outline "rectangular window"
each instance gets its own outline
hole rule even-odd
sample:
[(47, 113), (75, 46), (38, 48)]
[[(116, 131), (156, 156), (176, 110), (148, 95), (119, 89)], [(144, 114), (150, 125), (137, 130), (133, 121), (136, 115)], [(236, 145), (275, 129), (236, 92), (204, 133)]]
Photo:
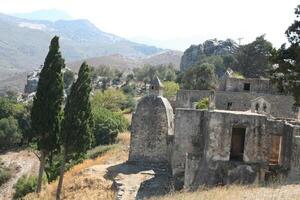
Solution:
[(244, 91), (250, 91), (250, 83), (244, 83)]
[(282, 140), (282, 136), (275, 135), (271, 135), (271, 149), (269, 159), (269, 164), (272, 165), (278, 165), (280, 162), (281, 146)]
[(232, 104), (232, 102), (228, 102), (227, 105), (227, 110), (231, 110)]
[(246, 128), (232, 128), (231, 146), (230, 155), (230, 160), (233, 161), (243, 161), (244, 147), (245, 140), (245, 136)]

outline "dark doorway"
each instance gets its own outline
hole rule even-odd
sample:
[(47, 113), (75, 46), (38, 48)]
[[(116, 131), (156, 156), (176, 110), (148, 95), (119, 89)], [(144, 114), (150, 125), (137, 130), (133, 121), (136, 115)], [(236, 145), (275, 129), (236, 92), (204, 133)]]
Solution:
[(232, 131), (231, 145), (230, 156), (230, 160), (235, 161), (243, 161), (244, 148), (245, 136), (246, 128), (233, 128)]
[(244, 83), (244, 91), (250, 91), (250, 83)]
[(227, 105), (227, 110), (231, 110), (232, 104), (232, 102), (228, 102)]

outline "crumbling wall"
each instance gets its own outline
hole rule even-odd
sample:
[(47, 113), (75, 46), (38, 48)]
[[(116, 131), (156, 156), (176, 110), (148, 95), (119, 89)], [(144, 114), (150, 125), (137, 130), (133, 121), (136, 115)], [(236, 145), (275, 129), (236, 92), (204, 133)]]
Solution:
[[(264, 99), (271, 104), (270, 114), (275, 117), (284, 118), (292, 118), (297, 119), (299, 116), (299, 111), (296, 110), (294, 106), (294, 98), (291, 96), (281, 95), (277, 95), (258, 93), (241, 92), (237, 92), (217, 91), (216, 94), (216, 108), (222, 110), (245, 111), (251, 110), (251, 101), (259, 97), (265, 98)], [(210, 91), (204, 90), (181, 90), (177, 93), (176, 102), (176, 108), (192, 108), (194, 102), (196, 102), (205, 97), (209, 97)]]
[[(267, 120), (266, 116), (254, 113), (250, 113), (218, 110), (213, 111), (201, 110), (200, 111), (184, 109), (177, 109), (176, 114), (180, 111), (180, 119), (176, 115), (175, 143), (176, 151), (181, 150), (176, 155), (177, 165), (172, 165), (180, 170), (185, 169), (184, 187), (188, 189), (194, 189), (203, 184), (208, 185), (212, 185), (238, 183), (252, 183), (263, 178), (263, 174), (261, 174), (261, 168), (265, 168), (267, 164), (270, 145), (270, 136), (267, 132), (266, 122)], [(233, 127), (242, 127), (246, 128), (245, 135), (243, 162), (230, 161), (231, 137)], [(195, 152), (196, 147), (190, 142), (190, 148), (188, 140), (196, 136), (201, 136), (201, 141), (199, 150)], [(187, 123), (192, 124), (192, 129), (184, 125), (177, 121), (178, 119), (183, 120)], [(177, 140), (179, 134), (181, 139), (185, 137), (186, 142), (178, 141)], [(197, 130), (194, 129), (198, 126), (202, 127)], [(206, 121), (201, 125), (201, 121)]]
[(175, 127), (174, 144), (172, 158), (172, 172), (174, 176), (181, 176), (183, 177), (185, 169), (185, 162), (187, 152), (194, 153), (203, 153), (204, 145), (204, 138), (202, 130), (205, 130), (206, 124), (205, 113), (198, 110), (176, 109), (175, 120)]
[(244, 88), (244, 84), (250, 84), (250, 89), (248, 92), (262, 93), (271, 94), (276, 94), (279, 92), (274, 84), (271, 84), (270, 80), (267, 79), (251, 78), (242, 79), (238, 78), (230, 77), (229, 79), (228, 77), (225, 83), (226, 84), (224, 92), (225, 91), (237, 92), (241, 92), (245, 91)]
[(138, 103), (137, 108), (133, 116), (132, 121), (131, 144), (130, 143), (129, 161), (142, 162), (169, 162), (170, 158), (169, 137), (174, 134), (173, 115), (173, 110), (168, 100), (160, 96), (150, 95), (145, 97)]
[(289, 173), (287, 177), (287, 181), (291, 183), (293, 182), (298, 183), (300, 182), (300, 126), (294, 125), (293, 128), (293, 135), (291, 149), (292, 152), (291, 153), (290, 168)]

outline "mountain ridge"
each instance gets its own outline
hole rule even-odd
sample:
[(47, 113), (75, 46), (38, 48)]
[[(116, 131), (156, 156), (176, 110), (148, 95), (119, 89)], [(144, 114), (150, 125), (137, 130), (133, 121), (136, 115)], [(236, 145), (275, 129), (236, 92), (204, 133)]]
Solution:
[(43, 63), (48, 50), (49, 42), (54, 35), (58, 35), (60, 39), (61, 52), (68, 63), (77, 60), (106, 55), (119, 54), (129, 57), (143, 57), (163, 51), (162, 49), (152, 46), (132, 42), (116, 35), (104, 32), (87, 20), (59, 20), (54, 22), (43, 20), (31, 20), (18, 18), (0, 13), (0, 74), (6, 76), (15, 73), (33, 70)]

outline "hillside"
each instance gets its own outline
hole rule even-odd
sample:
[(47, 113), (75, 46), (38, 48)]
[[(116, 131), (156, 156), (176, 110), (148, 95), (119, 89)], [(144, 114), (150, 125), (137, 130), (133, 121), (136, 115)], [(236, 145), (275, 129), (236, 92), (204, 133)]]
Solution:
[(64, 11), (55, 9), (47, 9), (45, 10), (39, 10), (28, 13), (18, 13), (14, 14), (15, 17), (27, 19), (34, 20), (43, 20), (54, 21), (52, 22), (59, 20), (71, 20), (72, 18), (69, 14)]
[[(163, 183), (164, 179), (157, 179), (162, 174), (156, 174), (151, 170), (144, 170), (133, 168), (134, 165), (127, 165), (128, 154), (130, 138), (130, 133), (123, 133), (118, 136), (118, 144), (108, 146), (108, 151), (102, 154), (98, 157), (94, 159), (89, 159), (80, 164), (76, 165), (65, 174), (64, 183), (64, 187), (62, 199), (67, 200), (82, 200), (101, 199), (114, 200), (112, 199), (128, 200), (135, 199), (136, 194), (138, 199), (163, 200), (253, 200), (259, 199), (270, 200), (300, 200), (300, 185), (290, 184), (281, 184), (277, 183), (263, 186), (259, 185), (247, 185), (249, 186), (234, 185), (210, 188), (200, 188), (198, 191), (192, 192), (179, 191), (164, 195), (158, 190), (163, 190)], [(54, 198), (57, 182), (57, 180), (45, 186), (40, 196), (33, 193), (26, 196), (25, 200), (51, 200)], [(159, 182), (150, 183), (155, 180)]]
[[(182, 52), (169, 50), (170, 51), (166, 51), (145, 57), (146, 58), (131, 58), (117, 54), (105, 56), (97, 57), (86, 59), (86, 62), (92, 66), (96, 67), (101, 65), (105, 65), (115, 67), (119, 69), (130, 69), (142, 66), (146, 64), (153, 65), (173, 64), (175, 68), (175, 69), (179, 69), (180, 62), (182, 54)], [(69, 67), (75, 71), (79, 71), (78, 70), (83, 60), (78, 60), (80, 61), (71, 62), (67, 64), (68, 66)]]
[(151, 46), (135, 43), (115, 35), (101, 31), (95, 26), (87, 20), (60, 20), (55, 22), (42, 20), (33, 20), (23, 19), (2, 14), (0, 14), (0, 70), (1, 78), (7, 77), (17, 72), (29, 71), (42, 64), (47, 53), (50, 40), (54, 35), (58, 35), (61, 39), (60, 43), (62, 53), (67, 62), (106, 55), (117, 54), (130, 57), (145, 57), (160, 52), (161, 49)]

